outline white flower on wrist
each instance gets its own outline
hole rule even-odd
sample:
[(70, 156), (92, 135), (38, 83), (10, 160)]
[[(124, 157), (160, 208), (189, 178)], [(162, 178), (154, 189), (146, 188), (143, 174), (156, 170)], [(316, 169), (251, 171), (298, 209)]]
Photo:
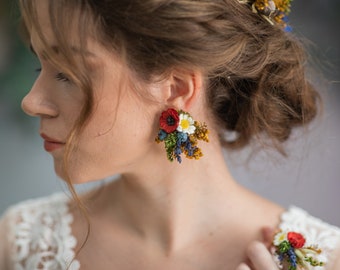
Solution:
[(287, 241), (287, 233), (282, 231), (278, 233), (277, 233), (274, 238), (274, 241), (273, 242), (275, 246), (279, 246), (283, 241)]

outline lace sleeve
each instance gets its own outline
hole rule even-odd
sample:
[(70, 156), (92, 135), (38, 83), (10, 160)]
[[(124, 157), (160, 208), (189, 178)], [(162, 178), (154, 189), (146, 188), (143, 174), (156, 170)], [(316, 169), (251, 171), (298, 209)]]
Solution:
[(297, 207), (292, 207), (281, 216), (281, 221), (280, 228), (284, 231), (294, 231), (298, 232), (302, 234), (306, 237), (306, 241), (307, 246), (316, 245), (322, 250), (321, 254), (317, 256), (319, 260), (325, 263), (325, 267), (316, 267), (312, 269), (321, 270), (335, 270), (334, 265), (338, 259), (340, 248), (340, 228), (331, 225), (321, 220), (310, 215), (305, 211)]
[[(44, 270), (63, 270), (67, 269), (72, 270), (78, 270), (80, 266), (78, 261), (74, 260), (74, 249), (76, 245), (76, 240), (71, 231), (71, 224), (73, 220), (73, 216), (69, 213), (67, 204), (68, 198), (63, 194), (56, 194), (49, 197), (26, 201), (10, 208), (7, 212), (6, 216), (2, 222), (0, 229), (1, 237), (1, 253), (0, 257), (3, 262), (0, 263), (0, 269), (29, 270), (35, 269)], [(2, 244), (2, 237), (7, 237), (7, 241)]]

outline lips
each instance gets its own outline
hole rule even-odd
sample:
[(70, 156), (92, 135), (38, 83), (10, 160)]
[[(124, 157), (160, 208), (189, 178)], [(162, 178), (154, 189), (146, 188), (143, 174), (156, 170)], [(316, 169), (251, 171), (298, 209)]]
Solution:
[(41, 136), (44, 140), (44, 149), (48, 152), (52, 152), (63, 147), (65, 144), (65, 143), (61, 141), (50, 137), (43, 133), (42, 132)]

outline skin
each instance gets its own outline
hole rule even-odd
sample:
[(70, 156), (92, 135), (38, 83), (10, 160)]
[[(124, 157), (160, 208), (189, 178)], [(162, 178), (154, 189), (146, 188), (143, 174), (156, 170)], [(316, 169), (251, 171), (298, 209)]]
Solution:
[[(91, 232), (88, 241), (77, 258), (84, 269), (179, 269), (272, 270), (277, 269), (268, 250), (274, 229), (278, 226), (283, 209), (238, 185), (231, 175), (225, 163), (215, 127), (204, 99), (204, 77), (199, 70), (174, 70), (169, 77), (159, 82), (146, 84), (138, 80), (126, 66), (121, 59), (94, 40), (89, 38), (88, 45), (89, 55), (85, 58), (91, 66), (96, 109), (80, 137), (77, 149), (72, 155), (69, 173), (74, 183), (86, 183), (116, 174), (122, 175), (118, 180), (105, 185), (98, 194), (84, 194), (83, 198), (87, 204), (91, 226)], [(42, 70), (31, 90), (21, 104), (27, 114), (40, 118), (40, 132), (64, 142), (80, 112), (84, 98), (83, 94), (61, 71), (56, 69), (44, 56), (44, 49), (35, 31), (31, 28), (31, 43), (41, 63)], [(166, 158), (163, 145), (153, 142), (158, 130), (159, 114), (168, 107), (189, 111), (194, 118), (207, 124), (210, 130), (210, 142), (199, 144), (205, 156), (198, 161), (184, 160), (182, 164), (170, 163)], [(70, 202), (70, 210), (75, 218), (72, 227), (73, 234), (77, 239), (80, 248), (87, 230), (82, 216)], [(39, 18), (44, 26), (44, 33), (50, 46), (57, 46), (50, 31), (48, 18), (43, 3), (39, 8)], [(65, 148), (61, 147), (51, 153), (57, 174), (63, 179), (62, 159)], [(143, 95), (138, 94), (132, 86), (136, 84)]]

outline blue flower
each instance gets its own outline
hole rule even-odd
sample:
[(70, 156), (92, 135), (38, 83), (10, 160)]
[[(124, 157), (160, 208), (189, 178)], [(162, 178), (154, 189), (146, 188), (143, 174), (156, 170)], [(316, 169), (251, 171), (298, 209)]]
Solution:
[(180, 145), (183, 143), (185, 143), (188, 139), (188, 135), (187, 133), (179, 132), (177, 134), (177, 140), (178, 138), (177, 144)]
[(282, 263), (284, 259), (284, 253), (280, 253), (278, 257), (279, 261)]
[(296, 269), (297, 265), (297, 258), (295, 253), (294, 248), (292, 248), (288, 250), (287, 255), (288, 253), (290, 264), (291, 262), (292, 269)]
[(284, 29), (285, 32), (292, 32), (292, 27), (288, 25), (286, 25)]
[(181, 148), (177, 146), (174, 150), (174, 154), (177, 155), (183, 154), (182, 153), (182, 152)]
[(158, 134), (158, 136), (159, 140), (163, 141), (167, 136), (167, 133), (163, 130), (161, 129)]
[(284, 23), (284, 31), (287, 32), (292, 32), (292, 27), (288, 25), (289, 20), (288, 16), (284, 15), (282, 19), (282, 20)]
[(185, 145), (185, 149), (187, 150), (187, 155), (191, 157), (195, 155), (194, 154), (197, 148), (196, 146), (192, 146), (192, 142), (191, 144), (190, 140), (188, 140)]

